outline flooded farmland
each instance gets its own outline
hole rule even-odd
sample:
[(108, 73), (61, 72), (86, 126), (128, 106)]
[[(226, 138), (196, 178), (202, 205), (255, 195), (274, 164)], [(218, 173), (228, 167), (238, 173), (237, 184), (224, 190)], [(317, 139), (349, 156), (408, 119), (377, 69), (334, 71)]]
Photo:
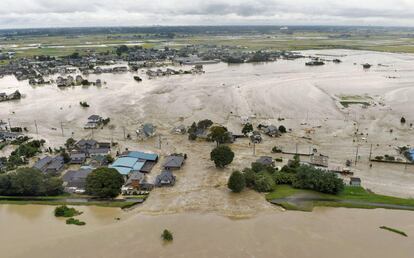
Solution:
[[(0, 103), (0, 119), (7, 120), (14, 126), (27, 127), (33, 137), (44, 138), (48, 145), (58, 147), (69, 137), (79, 138), (88, 137), (119, 142), (118, 151), (126, 148), (158, 152), (162, 156), (175, 152), (187, 153), (189, 157), (184, 168), (176, 173), (178, 183), (172, 188), (155, 189), (144, 204), (126, 212), (115, 209), (82, 207), (83, 214), (81, 218), (87, 222), (86, 227), (72, 227), (53, 217), (53, 207), (35, 206), (0, 206), (1, 249), (0, 256), (13, 257), (104, 257), (145, 255), (149, 257), (218, 257), (409, 257), (414, 251), (414, 220), (411, 212), (379, 210), (316, 209), (314, 213), (286, 212), (266, 202), (262, 194), (247, 190), (240, 195), (231, 194), (226, 187), (227, 179), (233, 169), (243, 169), (261, 155), (272, 155), (269, 150), (277, 145), (288, 151), (306, 152), (313, 148), (330, 157), (330, 161), (343, 165), (345, 161), (357, 159), (357, 164), (352, 166), (355, 175), (361, 178), (364, 186), (378, 193), (406, 197), (414, 197), (414, 166), (375, 164), (370, 168), (369, 157), (372, 143), (372, 155), (396, 155), (395, 146), (411, 144), (414, 140), (413, 130), (408, 125), (414, 118), (414, 55), (337, 50), (303, 52), (314, 55), (341, 55), (342, 64), (329, 63), (321, 67), (306, 67), (304, 59), (261, 64), (228, 65), (223, 63), (204, 66), (206, 74), (173, 76), (148, 80), (145, 75), (142, 83), (134, 82), (132, 73), (116, 74), (90, 75), (88, 80), (100, 79), (105, 82), (101, 87), (75, 87), (60, 89), (53, 85), (31, 87), (27, 82), (19, 82), (11, 77), (0, 78), (0, 91), (12, 92), (17, 89), (25, 96), (20, 101)], [(238, 140), (232, 147), (236, 154), (235, 160), (227, 169), (217, 171), (208, 156), (215, 143), (189, 142), (186, 137), (169, 133), (174, 126), (208, 118), (238, 133), (241, 129), (240, 116), (254, 116), (254, 124), (267, 122), (292, 128), (292, 132), (280, 138), (264, 138), (263, 143), (256, 146), (255, 156), (247, 139)], [(82, 129), (88, 117), (93, 114), (110, 117), (113, 127), (89, 131)], [(155, 124), (160, 136), (143, 142), (135, 138), (135, 130), (143, 121)], [(363, 96), (374, 104), (366, 108), (356, 104), (345, 108), (338, 101), (339, 96)], [(378, 229), (382, 224), (403, 229), (410, 237), (404, 238)], [(166, 245), (161, 244), (160, 233), (166, 227), (174, 232), (174, 243)], [(367, 135), (364, 140), (354, 136), (355, 128)], [(79, 106), (79, 101), (87, 101), (91, 108), (85, 109)], [(370, 70), (363, 70), (361, 63), (375, 64)], [(400, 124), (401, 115), (407, 119), (407, 125)], [(124, 133), (132, 135), (132, 140), (124, 140)], [(154, 177), (159, 169), (158, 165), (150, 176)], [(278, 155), (287, 160), (290, 155)], [(5, 148), (0, 155), (12, 150)], [(28, 243), (22, 249), (21, 242)], [(277, 118), (285, 118), (281, 123)]]

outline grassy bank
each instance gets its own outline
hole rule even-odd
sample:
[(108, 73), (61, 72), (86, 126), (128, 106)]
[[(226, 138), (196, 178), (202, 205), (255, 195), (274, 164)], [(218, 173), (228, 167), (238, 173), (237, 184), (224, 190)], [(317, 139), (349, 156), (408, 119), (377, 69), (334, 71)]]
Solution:
[[(69, 195), (61, 195), (63, 196), (43, 197), (18, 197), (0, 196), (0, 204), (27, 205), (47, 205), (58, 206), (62, 205), (81, 206), (91, 206), (106, 207), (121, 208), (123, 209), (131, 207), (139, 203), (137, 200), (129, 199), (125, 201), (110, 201), (112, 200), (103, 201), (99, 200), (95, 201), (91, 200), (83, 202), (82, 200), (86, 197), (73, 196)], [(146, 199), (146, 196), (134, 196), (134, 198), (139, 199)]]
[(274, 191), (266, 195), (267, 200), (273, 203), (281, 206), (288, 210), (295, 210), (310, 211), (315, 207), (335, 207), (358, 208), (372, 209), (379, 208), (410, 210), (414, 210), (414, 199), (408, 199), (382, 195), (376, 194), (368, 191), (361, 187), (345, 187), (344, 191), (337, 195), (324, 194), (312, 191), (292, 188), (290, 185), (278, 185)]

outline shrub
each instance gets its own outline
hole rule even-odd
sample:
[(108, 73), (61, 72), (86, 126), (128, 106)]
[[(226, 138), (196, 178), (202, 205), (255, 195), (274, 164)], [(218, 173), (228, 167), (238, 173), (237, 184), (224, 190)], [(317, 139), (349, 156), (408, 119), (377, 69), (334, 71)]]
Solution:
[(59, 206), (55, 208), (55, 212), (54, 212), (56, 217), (71, 217), (76, 216), (82, 214), (82, 212), (80, 212), (73, 208), (70, 208), (65, 205), (61, 206)]
[(169, 241), (167, 242), (173, 241), (173, 236), (172, 232), (168, 231), (170, 230), (165, 229), (162, 234), (161, 236), (164, 241)]
[(81, 226), (86, 225), (86, 223), (77, 219), (71, 218), (70, 218), (66, 220), (66, 224), (71, 225), (76, 225)]
[(251, 132), (253, 132), (253, 125), (249, 123), (248, 123), (246, 124), (245, 124), (242, 130), (242, 133), (245, 135)]
[(281, 153), (282, 151), (282, 149), (276, 146), (272, 148), (272, 153)]
[(295, 175), (291, 173), (278, 172), (273, 175), (274, 182), (278, 185), (285, 184), (291, 185), (293, 182), (295, 178)]
[(287, 131), (285, 126), (281, 125), (282, 126), (279, 126), (278, 130), (282, 133), (286, 133)]
[(234, 171), (231, 175), (228, 181), (228, 188), (231, 190), (236, 193), (240, 192), (244, 189), (246, 185), (246, 181), (244, 176), (245, 175), (238, 171)]
[(400, 122), (402, 123), (400, 124), (405, 124), (406, 122), (406, 121), (405, 117), (401, 117)]
[(276, 158), (275, 161), (278, 162), (283, 162), (283, 158)]

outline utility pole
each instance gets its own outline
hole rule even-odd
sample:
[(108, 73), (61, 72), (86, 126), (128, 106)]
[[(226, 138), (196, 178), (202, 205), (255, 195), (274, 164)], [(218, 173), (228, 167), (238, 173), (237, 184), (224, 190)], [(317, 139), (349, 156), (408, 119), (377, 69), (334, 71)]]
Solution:
[(298, 153), (298, 143), (296, 143), (296, 151), (295, 151), (297, 155)]
[(355, 167), (357, 164), (358, 158), (359, 146), (357, 143), (356, 155), (355, 160)]
[(10, 118), (8, 118), (9, 128), (9, 130), (10, 132), (12, 127), (11, 126)]
[(370, 148), (369, 161), (371, 161), (372, 155), (372, 151), (373, 143), (372, 145), (371, 143)]
[(161, 135), (159, 135), (158, 140), (158, 147), (161, 151), (162, 145), (162, 140)]
[(34, 120), (34, 122), (36, 130), (36, 134), (38, 137), (38, 128), (36, 120)]
[(126, 140), (126, 136), (125, 127), (123, 127), (123, 132), (124, 140)]
[(64, 137), (64, 131), (63, 126), (63, 122), (60, 123), (61, 127), (62, 137)]

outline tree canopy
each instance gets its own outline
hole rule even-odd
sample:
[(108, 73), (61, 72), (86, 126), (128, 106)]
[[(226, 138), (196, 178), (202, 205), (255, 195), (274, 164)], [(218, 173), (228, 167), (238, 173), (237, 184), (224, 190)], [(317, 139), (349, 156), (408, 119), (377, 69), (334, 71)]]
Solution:
[(244, 175), (244, 174), (239, 171), (234, 171), (229, 178), (228, 183), (228, 188), (232, 191), (236, 193), (238, 193), (242, 191), (246, 186), (246, 181)]
[(116, 169), (103, 167), (96, 169), (89, 174), (86, 179), (86, 192), (91, 195), (102, 198), (113, 198), (117, 196), (121, 193), (121, 188), (124, 182), (123, 176), (119, 173)]
[(251, 132), (253, 132), (254, 129), (252, 124), (248, 123), (246, 123), (242, 129), (242, 133), (245, 135), (246, 135)]
[(215, 126), (210, 128), (210, 134), (208, 135), (209, 139), (216, 142), (217, 144), (217, 145), (229, 142), (230, 140), (230, 139), (227, 128), (226, 128), (222, 126)]
[(210, 155), (211, 159), (215, 163), (216, 167), (222, 168), (229, 164), (233, 161), (234, 157), (234, 153), (229, 146), (221, 145), (212, 150), (212, 151)]
[(21, 168), (13, 172), (6, 174), (0, 175), (0, 195), (9, 196), (55, 196), (63, 193), (62, 180), (56, 177), (52, 177), (36, 169), (32, 168)]

